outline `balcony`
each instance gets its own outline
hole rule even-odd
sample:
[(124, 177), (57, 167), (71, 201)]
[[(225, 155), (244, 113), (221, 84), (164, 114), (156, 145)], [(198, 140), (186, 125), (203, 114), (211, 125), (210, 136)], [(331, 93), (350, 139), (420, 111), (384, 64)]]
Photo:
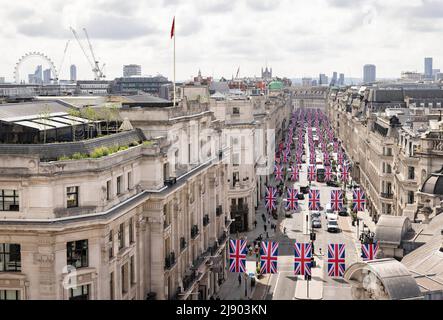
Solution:
[(382, 198), (389, 199), (393, 199), (393, 193), (387, 192), (389, 193), (386, 193), (382, 192), (381, 195)]
[(182, 252), (185, 248), (186, 250), (187, 245), (185, 237), (181, 237), (180, 240), (180, 249)]
[(222, 205), (219, 205), (216, 209), (216, 216), (218, 217), (222, 215), (223, 214)]
[(203, 218), (203, 226), (205, 227), (209, 225), (210, 221), (209, 215), (205, 215)]
[(194, 239), (199, 235), (199, 230), (197, 225), (193, 225), (191, 229), (191, 238)]
[(175, 258), (175, 254), (176, 253), (172, 252), (170, 254), (166, 256), (165, 261), (165, 270), (169, 270), (174, 266), (176, 262)]

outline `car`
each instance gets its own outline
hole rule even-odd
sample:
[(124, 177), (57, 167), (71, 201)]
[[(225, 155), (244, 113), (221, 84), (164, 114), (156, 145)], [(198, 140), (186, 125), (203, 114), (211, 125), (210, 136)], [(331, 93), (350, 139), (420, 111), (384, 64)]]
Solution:
[(312, 211), (310, 215), (311, 215), (311, 219), (320, 219), (321, 215), (321, 212), (317, 211)]
[(338, 221), (336, 220), (329, 220), (327, 224), (327, 231), (330, 232), (339, 232), (340, 230), (339, 226), (338, 225)]
[(315, 219), (312, 219), (312, 228), (320, 228), (322, 227), (321, 222), (321, 220), (317, 218), (313, 218)]
[(348, 216), (348, 212), (346, 208), (345, 208), (340, 211), (338, 213), (339, 216)]
[(304, 194), (301, 192), (299, 193), (298, 194), (298, 200), (304, 200), (305, 198)]
[(291, 218), (292, 216), (292, 212), (290, 211), (286, 211), (285, 214), (286, 219), (287, 218)]
[(326, 215), (327, 221), (336, 221), (338, 220), (338, 216), (337, 214), (332, 212), (333, 213), (326, 213)]
[(300, 186), (300, 193), (307, 194), (309, 193), (309, 188), (310, 190), (309, 186), (304, 186), (306, 187)]
[(339, 183), (338, 182), (334, 180), (329, 180), (331, 181), (327, 181), (326, 184), (327, 186), (331, 187), (335, 187), (335, 188), (339, 187)]

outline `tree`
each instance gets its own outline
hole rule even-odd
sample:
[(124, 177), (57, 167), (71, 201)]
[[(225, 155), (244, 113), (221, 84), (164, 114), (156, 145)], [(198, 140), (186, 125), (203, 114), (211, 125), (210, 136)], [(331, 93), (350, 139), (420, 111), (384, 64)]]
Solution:
[[(70, 108), (68, 111), (69, 115), (73, 117), (80, 117), (81, 115), (81, 114), (79, 110)], [(72, 134), (72, 138), (75, 143), (76, 139), (75, 128), (76, 121), (73, 119), (71, 119), (71, 123), (72, 127), (71, 126)]]
[(49, 105), (45, 104), (45, 106), (39, 113), (39, 119), (43, 124), (43, 142), (45, 145), (46, 141), (46, 135), (47, 137), (46, 130), (47, 125), (51, 114), (51, 110)]
[[(98, 118), (97, 112), (92, 108), (89, 106), (83, 110), (83, 114), (85, 118), (94, 123), (94, 127), (95, 126), (95, 122)], [(90, 123), (88, 123), (88, 138), (92, 137), (91, 136), (90, 130), (91, 128)]]

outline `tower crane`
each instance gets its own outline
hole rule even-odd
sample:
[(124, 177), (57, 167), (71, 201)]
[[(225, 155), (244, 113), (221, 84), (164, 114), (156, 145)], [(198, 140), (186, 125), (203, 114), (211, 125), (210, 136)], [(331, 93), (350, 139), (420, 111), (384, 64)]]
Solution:
[(100, 80), (106, 76), (103, 73), (102, 68), (99, 67), (99, 63), (96, 59), (90, 42), (89, 37), (85, 28), (83, 28), (84, 31), (88, 42), (90, 51), (93, 59), (93, 62), (91, 59), (87, 52), (87, 51), (80, 40), (76, 31), (71, 27), (70, 28), (76, 40), (88, 61), (91, 67), (94, 74), (94, 80)]
[(59, 74), (56, 80), (60, 77), (60, 75), (63, 65), (67, 51), (70, 41), (71, 40), (68, 40), (65, 47), (63, 55), (61, 61), (60, 65), (58, 70)]

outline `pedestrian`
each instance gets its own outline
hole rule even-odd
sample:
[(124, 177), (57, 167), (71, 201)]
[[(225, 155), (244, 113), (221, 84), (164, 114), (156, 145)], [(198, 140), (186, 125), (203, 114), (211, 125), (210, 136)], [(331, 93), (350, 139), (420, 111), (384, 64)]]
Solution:
[(242, 276), (241, 278), (241, 273), (239, 273), (238, 278), (239, 286), (241, 286), (241, 282)]
[(267, 230), (267, 225), (265, 223), (264, 228), (265, 233)]
[(255, 219), (254, 224), (255, 229), (257, 226), (257, 221)]
[(269, 239), (269, 236), (267, 231), (266, 234), (266, 238)]
[(271, 222), (270, 217), (269, 216), (267, 221), (269, 225)]
[(286, 227), (283, 228), (284, 234), (286, 234)]

